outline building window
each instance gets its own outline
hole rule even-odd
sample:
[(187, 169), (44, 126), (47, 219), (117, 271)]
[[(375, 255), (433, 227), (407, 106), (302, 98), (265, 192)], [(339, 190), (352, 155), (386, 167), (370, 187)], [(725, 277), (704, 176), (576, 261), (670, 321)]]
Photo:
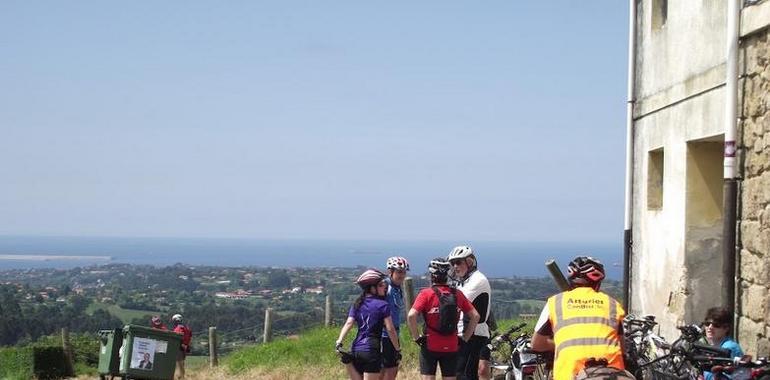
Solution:
[(663, 203), (663, 190), (664, 168), (664, 150), (662, 148), (648, 152), (648, 159), (647, 182), (647, 208), (650, 210), (657, 210), (662, 209)]
[(651, 11), (652, 19), (652, 26), (653, 30), (657, 30), (663, 28), (666, 24), (668, 12), (668, 0), (652, 0), (652, 13)]

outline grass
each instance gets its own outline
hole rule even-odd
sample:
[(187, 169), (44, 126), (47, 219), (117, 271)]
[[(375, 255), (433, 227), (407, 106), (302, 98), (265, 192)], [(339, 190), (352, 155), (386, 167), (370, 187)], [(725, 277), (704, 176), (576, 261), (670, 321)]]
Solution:
[[(334, 347), (334, 343), (339, 333), (339, 328), (324, 328), (320, 327), (305, 332), (298, 338), (292, 339), (282, 338), (270, 343), (245, 348), (234, 352), (223, 360), (223, 364), (228, 374), (244, 376), (250, 374), (262, 378), (269, 373), (276, 375), (281, 374), (278, 378), (301, 378), (334, 379), (346, 378), (345, 369), (340, 362)], [(403, 360), (401, 367), (418, 368), (417, 345), (406, 343), (402, 349)], [(412, 342), (404, 327), (401, 333), (401, 342)], [(345, 346), (349, 348), (356, 331), (352, 331), (346, 339)]]
[(17, 379), (22, 380), (31, 378), (33, 373), (32, 362), (32, 351), (31, 347), (22, 348), (9, 347), (5, 348), (0, 348), (0, 379), (17, 380)]
[(521, 300), (516, 300), (517, 303), (523, 306), (528, 306), (536, 310), (538, 310), (542, 309), (545, 305), (546, 301), (541, 300), (523, 299)]
[(93, 314), (97, 310), (101, 309), (106, 311), (120, 319), (124, 323), (129, 324), (134, 318), (142, 318), (148, 315), (155, 315), (160, 312), (146, 310), (124, 309), (117, 305), (98, 302), (95, 302), (90, 304), (86, 310), (87, 314)]
[[(234, 352), (221, 360), (222, 369), (208, 370), (209, 375), (201, 373), (197, 379), (224, 377), (242, 379), (284, 379), (293, 378), (336, 379), (346, 378), (346, 372), (334, 350), (334, 343), (339, 333), (339, 328), (325, 328), (321, 327), (307, 331), (298, 338), (294, 339), (281, 338), (270, 343), (247, 347)], [(419, 378), (418, 346), (413, 344), (406, 327), (402, 327), (401, 336), (403, 358), (399, 378)], [(498, 322), (498, 331), (504, 332), (509, 328), (522, 322), (518, 320), (504, 320)], [(349, 347), (355, 333), (355, 328), (348, 336), (344, 347)], [(524, 331), (531, 332), (536, 321), (529, 320)]]
[(191, 372), (200, 371), (205, 369), (209, 367), (209, 356), (187, 356), (185, 362), (187, 370)]

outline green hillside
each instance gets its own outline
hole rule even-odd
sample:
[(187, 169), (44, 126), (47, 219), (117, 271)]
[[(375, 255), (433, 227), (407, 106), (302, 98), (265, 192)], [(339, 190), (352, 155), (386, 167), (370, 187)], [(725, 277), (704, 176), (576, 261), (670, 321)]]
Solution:
[[(243, 348), (235, 351), (223, 358), (222, 363), (224, 369), (229, 375), (242, 376), (256, 371), (261, 374), (271, 374), (278, 378), (301, 378), (311, 373), (317, 379), (338, 379), (344, 375), (344, 368), (334, 350), (334, 343), (339, 333), (339, 327), (328, 328), (320, 327), (305, 332), (297, 338), (281, 338), (269, 343)], [(403, 326), (401, 330), (402, 352), (403, 358), (401, 366), (402, 371), (410, 372), (418, 376), (418, 346), (413, 344), (407, 328)], [(498, 322), (499, 326), (498, 331), (504, 331), (512, 325), (520, 323), (520, 320), (504, 320)], [(344, 346), (348, 349), (355, 334), (355, 328), (348, 336)], [(531, 332), (535, 321), (530, 319), (527, 329)]]
[(117, 317), (124, 323), (128, 324), (133, 320), (137, 318), (142, 318), (148, 315), (155, 315), (160, 313), (157, 311), (126, 309), (120, 307), (120, 306), (113, 304), (109, 304), (98, 302), (93, 302), (87, 307), (86, 312), (91, 315), (97, 310), (104, 310)]

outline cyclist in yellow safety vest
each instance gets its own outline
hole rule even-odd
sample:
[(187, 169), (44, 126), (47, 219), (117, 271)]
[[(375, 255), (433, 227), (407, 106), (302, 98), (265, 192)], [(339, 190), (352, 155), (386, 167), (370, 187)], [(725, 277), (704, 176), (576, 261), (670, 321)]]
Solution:
[(606, 359), (608, 366), (624, 370), (622, 343), (622, 323), (625, 313), (620, 303), (608, 295), (598, 290), (605, 275), (604, 267), (599, 261), (591, 257), (581, 256), (569, 262), (568, 274), (571, 290), (565, 291), (549, 298), (536, 325), (532, 340), (532, 349), (538, 351), (555, 351), (553, 380), (572, 380), (585, 367), (585, 363), (589, 358)]

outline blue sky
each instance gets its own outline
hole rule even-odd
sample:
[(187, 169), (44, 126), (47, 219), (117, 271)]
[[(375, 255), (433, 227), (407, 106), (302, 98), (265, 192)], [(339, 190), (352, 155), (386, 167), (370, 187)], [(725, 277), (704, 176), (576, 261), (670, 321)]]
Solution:
[(550, 241), (620, 241), (622, 236), (627, 32), (627, 1), (553, 1), (415, 2), (307, 1), (156, 2), (138, 1), (0, 2), (0, 231), (2, 235), (147, 236), (339, 239), (424, 239)]

